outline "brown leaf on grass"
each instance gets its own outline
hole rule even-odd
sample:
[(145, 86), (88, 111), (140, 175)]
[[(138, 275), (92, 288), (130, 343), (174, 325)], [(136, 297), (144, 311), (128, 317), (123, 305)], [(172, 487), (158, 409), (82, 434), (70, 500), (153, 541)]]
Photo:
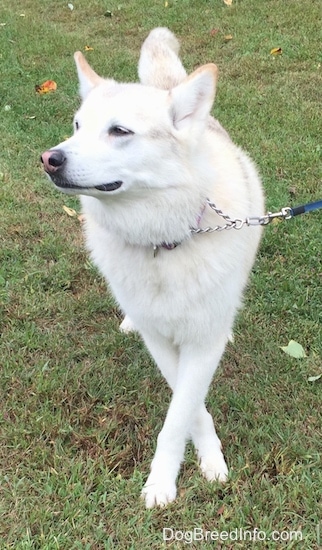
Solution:
[(87, 45), (85, 45), (84, 51), (93, 51), (94, 49), (94, 48)]
[(54, 91), (57, 89), (57, 85), (55, 81), (51, 80), (48, 80), (43, 83), (44, 84), (38, 85), (36, 85), (35, 88), (36, 92), (41, 95), (44, 94)]
[(233, 38), (233, 37), (230, 33), (229, 35), (225, 35), (224, 38), (226, 41), (232, 40)]
[(233, 1), (234, 0), (224, 0), (224, 2), (227, 6), (231, 6)]
[(273, 48), (270, 52), (271, 55), (280, 55), (282, 54), (282, 50), (279, 46), (278, 48)]
[(217, 516), (221, 516), (224, 512), (225, 511), (225, 507), (223, 504), (217, 511)]
[(70, 208), (65, 205), (63, 205), (63, 210), (71, 217), (76, 217), (77, 215), (77, 213), (74, 209)]
[(210, 31), (210, 35), (213, 36), (214, 36), (219, 33), (219, 29), (218, 28), (214, 28)]

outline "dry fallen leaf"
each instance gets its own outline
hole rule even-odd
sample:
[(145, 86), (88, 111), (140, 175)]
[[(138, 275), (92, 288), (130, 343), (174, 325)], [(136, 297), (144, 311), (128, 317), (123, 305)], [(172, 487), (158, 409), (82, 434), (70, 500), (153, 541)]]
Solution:
[(224, 3), (229, 6), (231, 6), (233, 1), (234, 0), (224, 0)]
[(232, 40), (233, 38), (234, 37), (230, 34), (231, 35), (225, 35), (224, 38), (226, 41)]
[(48, 80), (43, 83), (43, 84), (35, 86), (35, 89), (38, 94), (45, 94), (56, 90), (57, 89), (57, 85), (55, 81), (51, 80)]
[(84, 51), (93, 51), (94, 49), (94, 48), (87, 45), (85, 45)]
[(70, 208), (65, 205), (63, 205), (63, 210), (71, 217), (76, 217), (77, 215), (77, 213), (74, 209)]
[(314, 376), (310, 376), (308, 379), (309, 382), (314, 382), (320, 379), (321, 379), (322, 375), (322, 374), (321, 374)]
[(211, 36), (214, 36), (219, 33), (219, 29), (217, 28), (213, 28), (210, 32)]
[(282, 50), (279, 46), (278, 48), (273, 48), (270, 52), (271, 55), (280, 55), (282, 54)]

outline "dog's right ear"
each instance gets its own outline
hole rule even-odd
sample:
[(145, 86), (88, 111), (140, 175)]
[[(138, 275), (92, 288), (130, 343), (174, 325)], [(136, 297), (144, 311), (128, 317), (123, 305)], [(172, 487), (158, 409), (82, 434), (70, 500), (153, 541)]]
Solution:
[(80, 51), (76, 51), (74, 55), (74, 59), (76, 64), (79, 81), (80, 87), (79, 91), (82, 99), (84, 99), (92, 88), (105, 81), (104, 79), (96, 74), (96, 73), (90, 66), (84, 56)]

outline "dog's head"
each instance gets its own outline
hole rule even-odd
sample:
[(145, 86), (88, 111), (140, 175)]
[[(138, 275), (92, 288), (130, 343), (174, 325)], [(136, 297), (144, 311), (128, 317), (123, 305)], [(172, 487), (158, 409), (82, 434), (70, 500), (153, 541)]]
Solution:
[(99, 77), (89, 65), (80, 51), (74, 54), (79, 80), (82, 104), (74, 119), (74, 133), (72, 137), (44, 153), (41, 158), (46, 172), (57, 188), (66, 193), (73, 194), (89, 195), (100, 198), (130, 191), (137, 194), (148, 188), (159, 188), (184, 185), (193, 171), (190, 166), (191, 148), (197, 148), (207, 125), (208, 116), (214, 100), (217, 75), (217, 67), (211, 63), (198, 69), (171, 90), (164, 90), (140, 84), (123, 84)]

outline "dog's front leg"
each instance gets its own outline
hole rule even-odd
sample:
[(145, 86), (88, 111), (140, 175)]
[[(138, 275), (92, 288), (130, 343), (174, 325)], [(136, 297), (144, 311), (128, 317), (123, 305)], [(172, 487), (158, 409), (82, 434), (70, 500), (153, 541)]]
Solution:
[(147, 507), (150, 508), (156, 505), (163, 506), (174, 500), (176, 496), (176, 480), (180, 466), (184, 456), (185, 444), (191, 433), (191, 427), (196, 425), (196, 420), (204, 406), (204, 401), (212, 378), (225, 347), (226, 339), (223, 339), (221, 343), (206, 349), (190, 345), (184, 347), (180, 350), (178, 370), (171, 403), (166, 418), (164, 425), (158, 437), (156, 453), (152, 462), (150, 474), (142, 492)]
[(226, 481), (228, 473), (227, 465), (222, 451), (221, 442), (217, 435), (211, 415), (207, 411), (205, 406), (202, 406), (196, 416), (191, 428), (191, 437), (197, 452), (201, 471), (205, 478), (209, 481), (217, 480), (222, 482)]

